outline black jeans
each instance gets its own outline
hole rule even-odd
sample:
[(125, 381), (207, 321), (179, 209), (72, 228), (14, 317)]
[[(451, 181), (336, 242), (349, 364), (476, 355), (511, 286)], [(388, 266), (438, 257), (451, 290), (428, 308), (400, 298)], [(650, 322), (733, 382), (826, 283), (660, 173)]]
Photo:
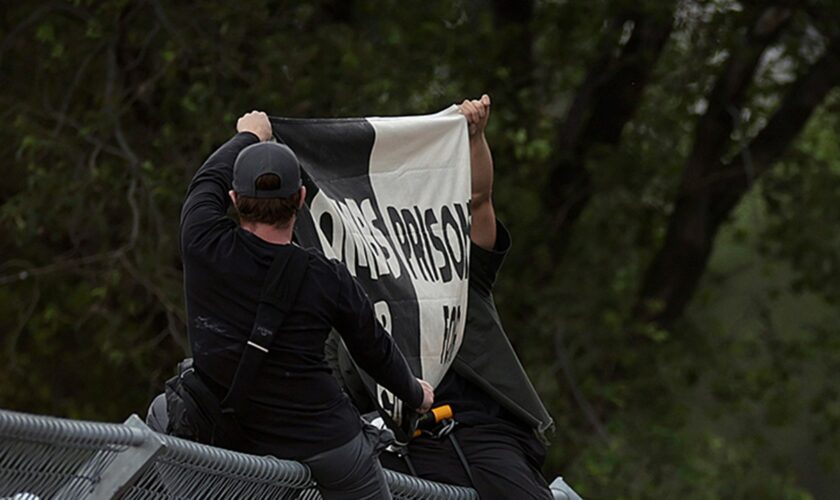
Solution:
[(321, 453), (300, 461), (309, 467), (316, 482), (316, 485), (324, 500), (354, 499), (375, 500), (392, 498), (386, 483), (383, 471), (378, 458), (380, 453), (390, 442), (393, 436), (383, 432), (368, 424), (364, 424), (361, 432), (349, 442), (336, 448)]
[[(393, 440), (393, 434), (378, 429), (367, 423), (363, 423), (362, 431), (347, 443), (300, 461), (309, 467), (324, 500), (359, 499), (379, 500), (392, 498), (386, 483), (378, 456)], [(153, 431), (165, 433), (168, 425), (167, 404), (164, 394), (160, 394), (150, 405), (146, 422)]]
[[(425, 436), (413, 440), (409, 446), (408, 456), (418, 476), (424, 479), (445, 483), (476, 488), (481, 500), (528, 499), (552, 500), (553, 496), (539, 469), (544, 457), (543, 448), (532, 434), (504, 425), (487, 424), (470, 426), (465, 425), (454, 428), (453, 434), (467, 461), (474, 482), (470, 480), (449, 438), (436, 439)], [(386, 468), (411, 475), (405, 460), (392, 453), (384, 453), (380, 459)]]

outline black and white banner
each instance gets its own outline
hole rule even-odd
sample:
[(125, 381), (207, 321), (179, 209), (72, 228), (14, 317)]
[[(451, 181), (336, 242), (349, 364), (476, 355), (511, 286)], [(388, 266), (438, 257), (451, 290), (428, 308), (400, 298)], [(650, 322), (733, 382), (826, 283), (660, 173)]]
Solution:
[[(298, 244), (320, 248), (326, 256), (342, 261), (368, 293), (380, 322), (396, 341), (416, 375), (435, 385), (442, 379), (461, 345), (466, 317), (470, 219), (469, 207), (470, 191), (469, 148), (466, 121), (455, 105), (434, 115), (345, 119), (299, 119), (271, 118), (275, 135), (294, 150), (301, 162), (307, 187), (307, 210), (301, 211), (295, 232)], [(399, 411), (391, 393), (377, 386), (378, 403), (386, 410)]]

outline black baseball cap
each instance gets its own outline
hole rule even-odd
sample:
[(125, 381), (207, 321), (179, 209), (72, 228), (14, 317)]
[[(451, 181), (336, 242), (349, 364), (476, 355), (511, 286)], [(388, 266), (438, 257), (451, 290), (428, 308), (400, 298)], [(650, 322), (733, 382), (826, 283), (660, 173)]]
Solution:
[[(286, 198), (298, 191), (302, 184), (299, 160), (293, 151), (286, 145), (270, 142), (261, 142), (247, 147), (240, 152), (235, 160), (233, 174), (233, 189), (238, 195), (259, 198)], [(272, 190), (258, 190), (255, 183), (259, 177), (266, 174), (274, 174), (280, 178), (280, 187)]]

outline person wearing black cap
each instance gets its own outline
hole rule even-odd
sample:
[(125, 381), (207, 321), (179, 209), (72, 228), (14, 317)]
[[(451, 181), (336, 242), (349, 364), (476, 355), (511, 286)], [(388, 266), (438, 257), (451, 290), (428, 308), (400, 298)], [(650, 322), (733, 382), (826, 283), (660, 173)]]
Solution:
[[(221, 401), (229, 389), (244, 351), (251, 348), (249, 340), (265, 278), (275, 259), (290, 259), (294, 252), (306, 252), (305, 276), (291, 307), (268, 348), (255, 382), (248, 388), (244, 404), (235, 412), (243, 438), (230, 447), (240, 451), (298, 460), (309, 465), (323, 498), (391, 498), (377, 456), (383, 445), (379, 431), (363, 425), (358, 412), (333, 377), (324, 359), (323, 344), (332, 328), (339, 332), (356, 360), (375, 379), (418, 411), (427, 411), (433, 402), (432, 386), (414, 377), (395, 343), (376, 320), (370, 300), (343, 265), (312, 249), (303, 249), (291, 243), (296, 212), (305, 198), (298, 159), (289, 147), (268, 141), (273, 134), (266, 114), (255, 111), (244, 115), (237, 121), (237, 134), (209, 157), (191, 181), (181, 215), (181, 242), (189, 335), (196, 373)], [(239, 224), (225, 215), (232, 201), (240, 218)]]

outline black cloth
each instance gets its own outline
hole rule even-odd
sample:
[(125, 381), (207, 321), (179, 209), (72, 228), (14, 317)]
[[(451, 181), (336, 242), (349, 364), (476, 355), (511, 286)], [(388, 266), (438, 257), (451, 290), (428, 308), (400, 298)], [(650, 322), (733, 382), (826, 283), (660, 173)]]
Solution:
[[(447, 373), (435, 389), (435, 406), (449, 404), (452, 408), (457, 420), (461, 424), (498, 424), (509, 423), (514, 425), (523, 424), (520, 419), (485, 392), (452, 368)], [(487, 250), (471, 243), (469, 283), (471, 299), (468, 303), (468, 321), (465, 330), (465, 337), (472, 341), (478, 337), (478, 332), (470, 333), (472, 324), (469, 318), (477, 313), (484, 316), (491, 315), (491, 311), (485, 309), (480, 298), (491, 297), (493, 284), (511, 244), (509, 234), (502, 224), (498, 223), (496, 244), (492, 250)]]
[[(467, 321), (465, 329), (465, 342), (481, 342), (482, 331), (476, 331), (477, 318), (499, 320), (492, 297), (492, 290), (496, 277), (511, 246), (511, 239), (506, 227), (497, 221), (497, 237), (493, 250), (487, 250), (471, 243)], [(519, 416), (501, 404), (489, 394), (455, 369), (450, 369), (435, 389), (435, 406), (449, 404), (452, 408), (457, 420), (461, 424), (508, 424), (527, 428), (528, 424)]]
[(388, 487), (378, 456), (393, 440), (393, 434), (384, 432), (369, 424), (365, 424), (362, 431), (354, 439), (335, 449), (320, 453), (303, 461), (310, 469), (323, 500), (390, 500), (392, 496)]
[(507, 415), (533, 429), (544, 444), (548, 443), (547, 435), (553, 428), (553, 421), (529, 379), (505, 332), (496, 307), (492, 291), (499, 270), (511, 246), (510, 234), (501, 222), (496, 221), (497, 235), (493, 250), (486, 250), (472, 243), (470, 250), (470, 266), (467, 315), (463, 342), (449, 371), (469, 382), (501, 407)]
[[(452, 432), (468, 463), (473, 481), (469, 478), (450, 440), (446, 437), (439, 439), (423, 436), (412, 441), (409, 447), (408, 457), (418, 477), (439, 482), (475, 488), (482, 500), (537, 499), (549, 500), (553, 498), (546, 482), (539, 470), (544, 455), (535, 454), (534, 446), (540, 444), (529, 430), (502, 424), (457, 425)], [(412, 474), (407, 465), (405, 458), (392, 453), (384, 453), (379, 457), (384, 467), (406, 474)]]
[[(338, 331), (358, 363), (380, 383), (415, 409), (422, 404), (422, 390), (394, 342), (377, 321), (369, 299), (344, 266), (315, 250), (308, 249), (308, 269), (296, 301), (276, 336), (256, 382), (249, 390), (245, 407), (236, 415), (250, 442), (242, 444), (240, 451), (271, 454), (286, 458), (305, 458), (348, 442), (362, 430), (358, 413), (333, 377), (324, 358), (324, 342), (333, 327)], [(196, 174), (191, 182), (181, 216), (181, 247), (190, 342), (197, 372), (219, 398), (226, 393), (251, 330), (266, 273), (282, 245), (272, 244), (243, 229), (226, 214), (230, 204), (228, 192), (231, 188), (232, 168), (237, 155), (243, 148), (259, 141), (252, 133), (240, 133), (214, 152)]]
[(494, 400), (485, 392), (453, 370), (449, 370), (435, 390), (435, 406), (450, 404), (459, 423), (473, 425), (505, 422), (525, 427), (517, 417)]
[[(553, 498), (540, 471), (546, 451), (541, 430), (547, 428), (551, 421), (538, 399), (531, 406), (537, 410), (529, 412), (515, 402), (515, 391), (510, 390), (503, 392), (492, 386), (465, 362), (458, 362), (461, 353), (435, 390), (435, 406), (449, 404), (458, 423), (452, 432), (465, 455), (475, 482), (470, 481), (452, 444), (447, 438), (437, 439), (424, 435), (411, 441), (408, 447), (408, 455), (419, 477), (451, 484), (476, 487), (482, 499)], [(470, 359), (489, 365), (482, 357), (513, 352), (504, 334), (492, 294), (493, 285), (511, 245), (510, 233), (497, 221), (497, 238), (493, 250), (486, 250), (472, 243), (470, 253), (469, 290), (463, 352), (468, 343), (473, 353), (498, 347), (501, 338), (508, 350), (492, 350), (482, 355), (470, 355)], [(334, 351), (331, 362), (336, 375), (343, 381), (345, 388), (365, 412), (373, 408), (351, 369), (338, 353)], [(521, 401), (535, 398), (527, 393), (534, 392), (515, 356), (506, 367), (519, 367), (508, 375), (524, 377), (527, 385), (520, 381)], [(407, 467), (405, 460), (392, 453), (385, 453), (379, 458), (385, 467), (408, 474), (412, 473)]]
[[(411, 441), (408, 447), (408, 456), (418, 476), (426, 479), (474, 487), (483, 500), (502, 499), (553, 498), (540, 471), (545, 458), (545, 448), (527, 422), (455, 369), (450, 369), (436, 389), (435, 406), (450, 404), (457, 424), (452, 433), (466, 458), (473, 481), (469, 479), (451, 441), (447, 438), (437, 439), (424, 435)], [(467, 322), (464, 342), (481, 342), (481, 335), (486, 330), (477, 330), (476, 326), (491, 320), (501, 328), (492, 297), (492, 288), (511, 243), (509, 233), (501, 223), (497, 223), (497, 238), (493, 250), (487, 250), (472, 244), (470, 259), (470, 286)], [(406, 473), (410, 473), (404, 460), (389, 452), (381, 458), (384, 466)]]

